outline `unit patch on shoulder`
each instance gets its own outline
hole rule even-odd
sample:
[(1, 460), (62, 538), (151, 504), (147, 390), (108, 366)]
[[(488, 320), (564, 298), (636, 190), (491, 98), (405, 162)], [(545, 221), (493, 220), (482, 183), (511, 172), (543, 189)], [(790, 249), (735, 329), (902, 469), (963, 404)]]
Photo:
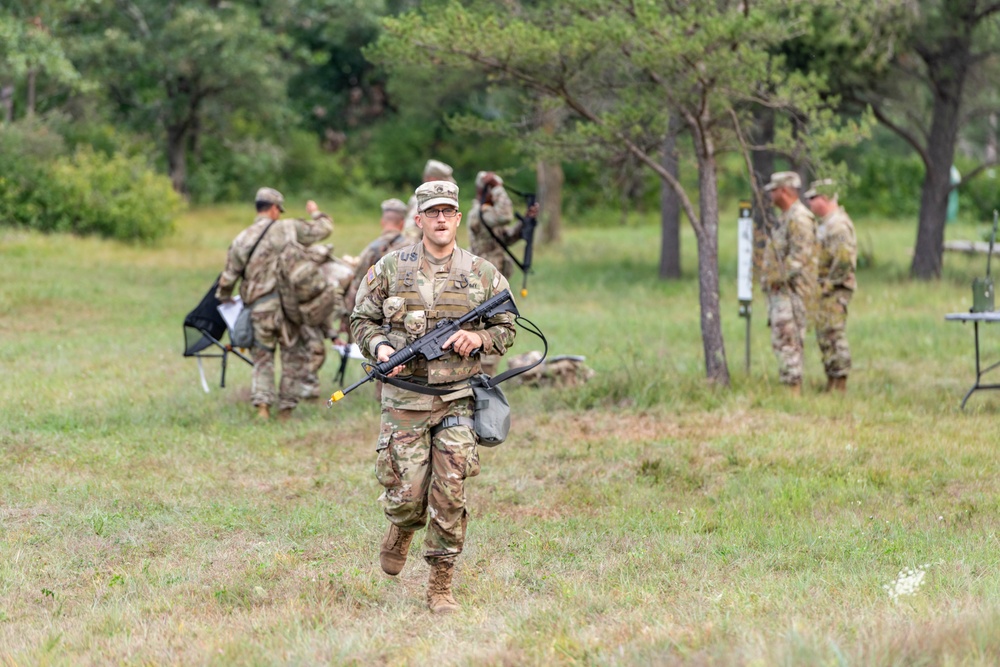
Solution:
[(368, 270), (366, 275), (366, 279), (369, 286), (375, 280), (376, 276), (375, 270), (375, 266), (373, 264)]
[(492, 287), (493, 290), (496, 291), (500, 284), (502, 275), (499, 270), (496, 270), (494, 276)]

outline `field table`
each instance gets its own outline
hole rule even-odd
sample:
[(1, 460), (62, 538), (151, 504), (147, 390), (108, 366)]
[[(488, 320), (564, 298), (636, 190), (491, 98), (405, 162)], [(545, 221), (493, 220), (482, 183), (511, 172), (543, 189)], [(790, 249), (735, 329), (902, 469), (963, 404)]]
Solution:
[(993, 363), (985, 368), (981, 368), (980, 342), (978, 328), (980, 323), (1000, 322), (1000, 311), (993, 312), (963, 313), (952, 313), (945, 316), (946, 321), (972, 322), (974, 326), (975, 350), (976, 378), (975, 384), (968, 391), (962, 401), (961, 406), (963, 410), (968, 399), (975, 391), (982, 390), (1000, 389), (1000, 384), (982, 384), (982, 377), (990, 371), (1000, 366), (1000, 362)]

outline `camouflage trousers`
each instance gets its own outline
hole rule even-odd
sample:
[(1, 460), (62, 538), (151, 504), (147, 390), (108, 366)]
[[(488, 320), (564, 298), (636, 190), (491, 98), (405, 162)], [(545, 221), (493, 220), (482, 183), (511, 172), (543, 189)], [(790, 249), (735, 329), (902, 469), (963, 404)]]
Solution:
[(847, 377), (851, 367), (851, 355), (846, 333), (846, 326), (848, 307), (854, 291), (844, 288), (835, 288), (822, 294), (819, 300), (816, 321), (816, 336), (822, 356), (826, 375), (831, 378)]
[(807, 323), (806, 310), (803, 297), (791, 290), (774, 291), (768, 295), (768, 314), (771, 331), (771, 341), (779, 366), (779, 378), (782, 383), (792, 385), (801, 383), (803, 371), (803, 351)]
[(304, 326), (300, 328), (299, 339), (305, 349), (306, 359), (306, 372), (299, 388), (301, 392), (300, 398), (305, 399), (319, 398), (321, 394), (320, 390), (321, 386), (319, 372), (326, 360), (326, 340), (321, 329), (317, 327)]
[(470, 397), (446, 403), (436, 396), (431, 411), (404, 410), (383, 406), (375, 469), (376, 477), (385, 490), (379, 498), (388, 521), (405, 530), (416, 530), (428, 525), (423, 556), (430, 562), (456, 558), (463, 550), (468, 514), (466, 509), (465, 480), (479, 474), (480, 470), (476, 436), (469, 426), (457, 426), (443, 430), (432, 438), (429, 430), (447, 416), (473, 416), (473, 403)]
[[(254, 406), (275, 404), (275, 350), (279, 347), (283, 317), (279, 299), (275, 298), (262, 303), (255, 304), (251, 316), (254, 332), (252, 388), (252, 402)], [(305, 335), (299, 335), (293, 345), (280, 345), (281, 365), (281, 378), (278, 396), (278, 409), (291, 409), (296, 407), (303, 393), (303, 386), (307, 384), (312, 354), (307, 346)]]

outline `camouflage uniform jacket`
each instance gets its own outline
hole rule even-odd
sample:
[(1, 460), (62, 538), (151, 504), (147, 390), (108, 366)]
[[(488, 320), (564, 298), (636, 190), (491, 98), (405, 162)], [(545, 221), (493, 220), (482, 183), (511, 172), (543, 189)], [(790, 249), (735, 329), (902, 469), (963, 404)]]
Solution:
[(486, 227), (490, 228), (500, 240), (509, 245), (519, 239), (520, 224), (510, 224), (515, 220), (512, 201), (502, 185), (497, 185), (490, 189), (490, 203), (483, 204), (478, 198), (474, 201), (469, 213), (470, 249), (475, 255), (483, 257), (493, 256), (504, 252)]
[(837, 210), (822, 218), (817, 228), (817, 244), (819, 252), (819, 284), (823, 293), (827, 293), (836, 288), (841, 287), (854, 291), (856, 287), (857, 245), (854, 225), (844, 209), (840, 206)]
[[(228, 251), (226, 267), (220, 277), (216, 295), (221, 300), (228, 299), (232, 294), (236, 282), (242, 278), (239, 291), (244, 304), (251, 305), (261, 297), (274, 292), (277, 286), (277, 259), (283, 248), (293, 240), (306, 246), (328, 237), (333, 231), (333, 221), (321, 212), (316, 212), (310, 221), (298, 219), (283, 219), (276, 222), (268, 229), (271, 219), (264, 215), (259, 215), (251, 226), (241, 232), (233, 241)], [(254, 251), (254, 246), (266, 228), (267, 232)], [(248, 257), (253, 249), (253, 258)]]
[[(357, 297), (356, 305), (351, 317), (351, 328), (354, 339), (367, 357), (375, 361), (375, 347), (382, 342), (389, 342), (397, 350), (433, 328), (441, 316), (435, 317), (436, 309), (447, 300), (441, 296), (466, 294), (469, 307), (475, 307), (509, 287), (507, 281), (492, 264), (457, 247), (448, 263), (438, 269), (438, 276), (446, 271), (448, 276), (442, 292), (428, 305), (422, 295), (416, 299), (407, 298), (405, 307), (390, 300), (404, 301), (396, 295), (399, 290), (400, 265), (414, 261), (419, 266), (413, 291), (417, 292), (432, 286), (436, 277), (434, 267), (423, 257), (424, 249), (422, 243), (388, 253), (366, 272)], [(512, 314), (502, 313), (482, 323), (470, 324), (466, 328), (478, 331), (483, 339), (482, 354), (504, 354), (516, 338)], [(435, 397), (415, 393), (386, 384), (383, 391), (383, 406), (407, 410), (430, 410)], [(475, 358), (465, 359), (452, 352), (433, 362), (419, 360), (405, 366), (399, 377), (406, 380), (426, 383), (425, 379), (419, 376), (421, 364), (433, 375), (439, 367), (479, 365)], [(394, 326), (405, 319), (405, 340), (390, 341), (390, 337), (399, 338), (399, 329)], [(467, 274), (458, 275), (455, 270), (460, 264), (472, 267)], [(461, 316), (456, 311), (446, 316)], [(462, 374), (468, 376), (467, 370), (463, 369)]]
[(346, 292), (345, 303), (348, 316), (353, 310), (357, 293), (368, 269), (374, 266), (376, 262), (389, 252), (413, 244), (404, 235), (402, 231), (388, 230), (366, 247), (358, 259), (357, 270), (349, 287)]
[(771, 229), (767, 246), (764, 251), (762, 266), (762, 280), (764, 291), (769, 292), (790, 288), (797, 291), (810, 290), (815, 285), (817, 269), (815, 219), (812, 213), (797, 199), (779, 218), (775, 227)]
[(414, 193), (407, 202), (408, 209), (404, 221), (404, 227), (403, 234), (410, 244), (421, 240), (422, 236), (422, 230), (416, 226), (415, 218), (418, 213), (418, 204), (416, 195)]

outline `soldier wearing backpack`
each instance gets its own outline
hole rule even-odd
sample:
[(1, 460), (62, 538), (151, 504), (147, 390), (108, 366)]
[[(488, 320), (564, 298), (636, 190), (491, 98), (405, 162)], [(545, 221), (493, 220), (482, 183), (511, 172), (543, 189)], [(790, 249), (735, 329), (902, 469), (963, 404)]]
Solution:
[(288, 245), (294, 243), (308, 246), (329, 236), (333, 230), (333, 221), (311, 200), (306, 205), (310, 220), (282, 218), (284, 198), (282, 194), (273, 188), (263, 187), (257, 191), (255, 199), (257, 215), (253, 223), (236, 237), (228, 250), (226, 267), (220, 277), (216, 295), (220, 301), (229, 301), (238, 282), (240, 295), (245, 307), (251, 309), (254, 343), (251, 351), (253, 360), (252, 401), (260, 418), (268, 419), (275, 400), (274, 357), (276, 347), (281, 346), (282, 374), (278, 397), (279, 419), (285, 420), (290, 417), (302, 394), (301, 384), (308, 374), (308, 361), (311, 355), (307, 344), (310, 337), (301, 335), (300, 325), (285, 317), (279, 292), (279, 257)]

